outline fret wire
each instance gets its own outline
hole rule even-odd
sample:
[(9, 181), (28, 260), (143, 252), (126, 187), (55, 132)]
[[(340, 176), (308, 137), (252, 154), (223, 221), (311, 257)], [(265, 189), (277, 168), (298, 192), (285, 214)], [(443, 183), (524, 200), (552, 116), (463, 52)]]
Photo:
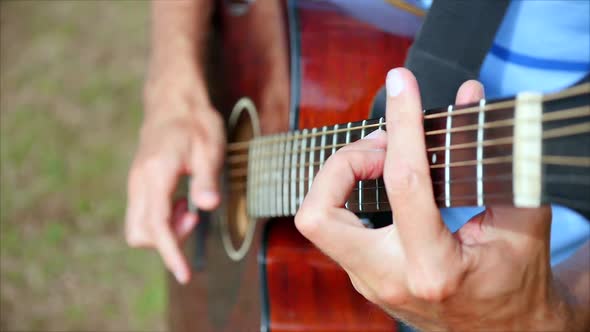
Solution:
[(283, 175), (284, 179), (283, 184), (283, 215), (289, 215), (289, 192), (290, 186), (289, 188), (290, 180), (290, 155), (289, 151), (291, 151), (291, 139), (285, 142), (284, 162), (286, 164), (283, 170)]
[(447, 113), (448, 113), (446, 120), (446, 127), (447, 131), (445, 139), (445, 167), (444, 174), (446, 183), (445, 186), (445, 204), (448, 208), (451, 203), (450, 186), (448, 182), (450, 178), (450, 169), (448, 165), (450, 164), (451, 152), (449, 148), (451, 144), (451, 136), (450, 129), (452, 129), (452, 119), (451, 114), (453, 110), (452, 105), (449, 105)]
[[(247, 204), (247, 214), (250, 216), (254, 215), (253, 204), (253, 199), (254, 195), (253, 191), (254, 171), (253, 173), (254, 167), (254, 162), (248, 164), (248, 174), (252, 175), (249, 176), (246, 182)], [(248, 152), (252, 159), (250, 160), (256, 160), (253, 159), (255, 143), (253, 142), (251, 147)], [(231, 183), (231, 179), (229, 182)]]
[[(315, 151), (312, 151), (310, 155), (309, 162), (309, 168), (308, 170), (309, 176), (307, 193), (310, 190), (312, 185), (313, 179), (315, 172), (315, 168), (314, 164), (315, 160)], [(311, 149), (315, 148), (316, 142), (316, 136), (312, 136), (310, 144)], [(313, 128), (312, 130), (312, 134), (316, 134), (317, 128)]]
[[(261, 206), (262, 208), (262, 200), (260, 196), (260, 186), (256, 185), (254, 188), (256, 192), (255, 199), (256, 197), (256, 216), (260, 216), (260, 215), (262, 211)], [(262, 166), (260, 163), (260, 158), (257, 156), (256, 160), (256, 177), (255, 179), (256, 183), (259, 182), (258, 179), (260, 176), (260, 169), (258, 169)], [(260, 153), (261, 146), (261, 142), (259, 139), (256, 145), (256, 155)]]
[[(345, 139), (345, 145), (348, 145), (350, 142), (350, 130), (352, 123), (348, 121), (347, 128)], [(347, 208), (349, 203), (348, 199), (345, 203), (345, 207)]]
[[(363, 197), (362, 192), (363, 182), (361, 179), (358, 183), (358, 185), (360, 190), (358, 192), (358, 203), (362, 206)], [(362, 125), (361, 135), (361, 139), (363, 139), (365, 136), (365, 130), (366, 120), (363, 120)], [(362, 208), (360, 208), (361, 213), (362, 212)]]
[[(268, 183), (272, 181), (272, 180), (267, 177), (268, 181), (264, 181), (263, 185), (261, 187), (259, 184), (260, 190), (260, 195), (262, 198), (262, 209), (261, 214), (265, 216), (268, 214), (268, 208), (269, 204), (268, 199)], [(263, 152), (267, 152), (268, 150), (268, 146), (263, 146), (267, 144), (263, 144), (261, 151)], [(264, 165), (261, 161), (260, 166), (260, 172), (261, 170), (260, 176), (263, 176), (262, 172)], [(272, 155), (271, 157), (270, 155), (268, 162), (270, 165), (271, 163)]]
[(482, 111), (485, 107), (486, 99), (481, 99), (479, 104), (480, 106), (480, 111), (478, 115), (478, 123), (477, 140), (478, 144), (476, 153), (478, 162), (477, 167), (476, 173), (478, 178), (477, 185), (478, 200), (477, 205), (482, 207), (483, 203), (483, 183), (481, 179), (483, 178), (483, 164), (480, 162), (483, 158), (483, 144), (484, 134), (483, 127), (485, 124), (485, 113)]
[(300, 164), (299, 171), (299, 176), (300, 176), (302, 180), (298, 181), (299, 182), (299, 186), (298, 205), (300, 207), (303, 201), (303, 199), (305, 195), (305, 182), (303, 179), (305, 176), (305, 159), (306, 153), (305, 151), (307, 144), (306, 136), (308, 131), (307, 129), (304, 129), (302, 133), (303, 138), (301, 144)]
[[(291, 197), (291, 214), (295, 215), (296, 209), (296, 189), (297, 191), (296, 182), (297, 170), (295, 166), (297, 162), (297, 155), (296, 153), (292, 153), (291, 162)], [(293, 151), (296, 151), (296, 147), (299, 142), (298, 141), (299, 132), (297, 131), (295, 135), (295, 139), (296, 138), (293, 142)]]
[[(258, 179), (260, 174), (258, 170), (260, 162), (260, 158), (258, 157), (260, 146), (260, 140), (257, 140), (255, 148), (255, 155), (256, 157), (254, 165), (255, 165), (255, 168), (254, 173), (255, 171), (254, 183), (258, 182)], [(255, 211), (255, 215), (258, 216), (260, 215), (260, 198), (259, 187), (255, 185), (254, 190), (255, 194), (254, 197), (254, 201), (255, 205), (254, 209)]]
[(335, 153), (337, 145), (338, 128), (339, 126), (337, 123), (333, 128), (333, 132), (334, 132), (332, 136), (332, 151), (331, 155), (333, 155)]
[[(251, 186), (251, 191), (247, 194), (250, 194), (247, 196), (253, 198), (250, 200), (251, 204), (251, 208), (250, 212), (253, 217), (256, 213), (255, 204), (256, 200), (255, 199), (256, 196), (255, 187), (253, 184), (256, 179), (256, 165), (253, 161), (252, 164), (252, 172), (249, 174), (252, 174), (251, 179), (248, 179), (248, 182)], [(253, 141), (252, 154), (253, 158), (255, 158), (251, 160), (257, 160), (255, 159), (256, 151), (256, 141)], [(230, 172), (230, 178), (231, 176), (231, 170)]]
[[(263, 202), (262, 203), (262, 208), (261, 215), (266, 216), (269, 214), (270, 210), (269, 191), (269, 186), (270, 188), (269, 182), (273, 182), (272, 181), (270, 177), (268, 182), (267, 180), (265, 185), (260, 186), (261, 190), (261, 194)], [(261, 170), (260, 168), (261, 174), (260, 173), (261, 178), (264, 174), (263, 173), (263, 169), (265, 165), (272, 164), (271, 160), (267, 160), (265, 159), (266, 160), (261, 160)], [(269, 151), (269, 146), (267, 145), (262, 147), (261, 151), (265, 152)], [(265, 145), (267, 144), (262, 144)]]
[[(268, 177), (268, 181), (266, 181), (266, 185), (261, 186), (263, 190), (262, 193), (264, 201), (262, 215), (266, 216), (270, 215), (271, 210), (270, 191), (271, 186), (272, 182), (272, 171), (270, 174), (266, 173)], [(272, 168), (272, 160), (274, 156), (272, 156), (268, 159), (261, 160), (261, 176), (265, 176), (264, 166), (268, 165)], [(266, 145), (262, 151), (266, 152), (273, 153), (272, 149), (273, 145)]]
[[(384, 117), (380, 117), (379, 120), (379, 124), (378, 129), (379, 131), (384, 123)], [(376, 200), (378, 203), (380, 199), (379, 194), (379, 190), (376, 190)], [(379, 184), (379, 179), (375, 179), (376, 185), (377, 187)], [(376, 206), (377, 210), (380, 210), (380, 207), (379, 202)]]
[(280, 144), (273, 144), (274, 150), (275, 150), (275, 154), (273, 162), (276, 168), (272, 173), (272, 178), (274, 183), (272, 185), (272, 193), (270, 198), (271, 200), (271, 216), (278, 216), (278, 201), (277, 196), (278, 198), (279, 192), (278, 188), (280, 185), (280, 180), (279, 176), (280, 172), (280, 166), (279, 162), (280, 152)]
[(320, 164), (319, 168), (320, 170), (323, 166), (325, 161), (325, 150), (326, 136), (327, 126), (323, 126), (322, 131), (320, 147)]
[[(277, 202), (277, 215), (282, 215), (284, 212), (283, 205), (284, 187), (285, 181), (284, 176), (285, 160), (284, 155), (285, 157), (285, 146), (286, 142), (283, 140), (280, 144), (279, 162), (281, 169), (279, 169), (279, 178), (281, 180), (277, 183), (277, 187), (278, 197), (275, 198)], [(283, 136), (288, 135), (284, 133)]]

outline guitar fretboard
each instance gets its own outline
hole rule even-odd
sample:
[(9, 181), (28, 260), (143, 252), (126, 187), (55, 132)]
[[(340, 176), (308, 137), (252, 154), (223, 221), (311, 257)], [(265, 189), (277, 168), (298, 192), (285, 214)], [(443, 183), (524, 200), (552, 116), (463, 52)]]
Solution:
[[(458, 107), (452, 106), (425, 112), (424, 123), (427, 152), (436, 203), (441, 207), (464, 206), (482, 206), (490, 204), (503, 204), (521, 206), (538, 206), (542, 200), (542, 171), (545, 164), (556, 164), (579, 168), (589, 162), (587, 157), (547, 155), (543, 153), (543, 140), (590, 133), (590, 121), (571, 126), (572, 120), (576, 123), (590, 116), (590, 107), (587, 100), (580, 103), (569, 103), (567, 109), (543, 106), (547, 104), (539, 94), (521, 94), (514, 100), (498, 101), (488, 104), (483, 99), (478, 103)], [(290, 216), (296, 213), (310, 189), (315, 176), (324, 165), (327, 159), (342, 147), (364, 137), (378, 129), (385, 130), (385, 119), (381, 118), (310, 129), (257, 138), (250, 142), (247, 160), (248, 168), (229, 171), (232, 179), (247, 177), (247, 206), (249, 215), (254, 218), (284, 216)], [(390, 211), (383, 178), (358, 181), (345, 206), (353, 212), (366, 213)], [(545, 123), (551, 123), (551, 130), (544, 130)], [(231, 162), (245, 156), (229, 157)]]

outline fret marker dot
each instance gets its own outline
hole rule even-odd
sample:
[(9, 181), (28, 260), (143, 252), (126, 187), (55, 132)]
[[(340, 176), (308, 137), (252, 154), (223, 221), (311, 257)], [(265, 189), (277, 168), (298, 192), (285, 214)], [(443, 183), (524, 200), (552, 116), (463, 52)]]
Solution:
[(432, 164), (435, 164), (437, 160), (437, 156), (436, 153), (433, 153), (432, 155), (432, 159), (431, 157)]

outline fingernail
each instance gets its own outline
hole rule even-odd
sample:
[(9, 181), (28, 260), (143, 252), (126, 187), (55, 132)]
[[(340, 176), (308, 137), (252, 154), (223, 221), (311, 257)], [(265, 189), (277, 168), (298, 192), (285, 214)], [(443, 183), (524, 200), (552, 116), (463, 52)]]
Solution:
[(396, 97), (402, 91), (404, 87), (404, 83), (401, 76), (400, 72), (396, 69), (393, 69), (388, 72), (386, 79), (386, 85), (387, 95), (390, 97)]
[(197, 195), (196, 202), (197, 200), (199, 206), (212, 207), (213, 205), (217, 204), (218, 198), (218, 197), (217, 193), (210, 191), (203, 191), (205, 192), (201, 192)]
[(362, 139), (374, 139), (383, 134), (384, 132), (383, 130), (379, 129), (376, 130), (363, 137)]
[(174, 273), (175, 277), (179, 283), (184, 284), (186, 284), (188, 281), (188, 274), (184, 271), (175, 271)]
[(184, 216), (179, 230), (182, 234), (186, 233), (193, 227), (196, 220), (196, 219), (195, 215), (191, 214)]

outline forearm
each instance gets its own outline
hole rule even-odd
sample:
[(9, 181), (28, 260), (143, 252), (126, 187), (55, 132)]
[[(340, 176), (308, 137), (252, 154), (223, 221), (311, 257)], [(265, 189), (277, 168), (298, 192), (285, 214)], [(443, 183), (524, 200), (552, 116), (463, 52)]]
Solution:
[(590, 327), (590, 241), (587, 241), (574, 255), (554, 268), (554, 277), (561, 287), (565, 298), (570, 308), (574, 322), (575, 330), (588, 330)]
[[(207, 35), (209, 31), (210, 19), (213, 8), (213, 0), (179, 0), (175, 1), (159, 0), (153, 0), (152, 7), (151, 56), (148, 77), (146, 87), (146, 94), (151, 94), (150, 87), (156, 81), (162, 84), (173, 84), (177, 85), (184, 84), (176, 80), (190, 80), (188, 84), (194, 86), (195, 91), (199, 91), (198, 100), (208, 100), (206, 89), (202, 59), (205, 52)], [(168, 82), (172, 79), (176, 82)], [(166, 80), (166, 76), (171, 77)]]

